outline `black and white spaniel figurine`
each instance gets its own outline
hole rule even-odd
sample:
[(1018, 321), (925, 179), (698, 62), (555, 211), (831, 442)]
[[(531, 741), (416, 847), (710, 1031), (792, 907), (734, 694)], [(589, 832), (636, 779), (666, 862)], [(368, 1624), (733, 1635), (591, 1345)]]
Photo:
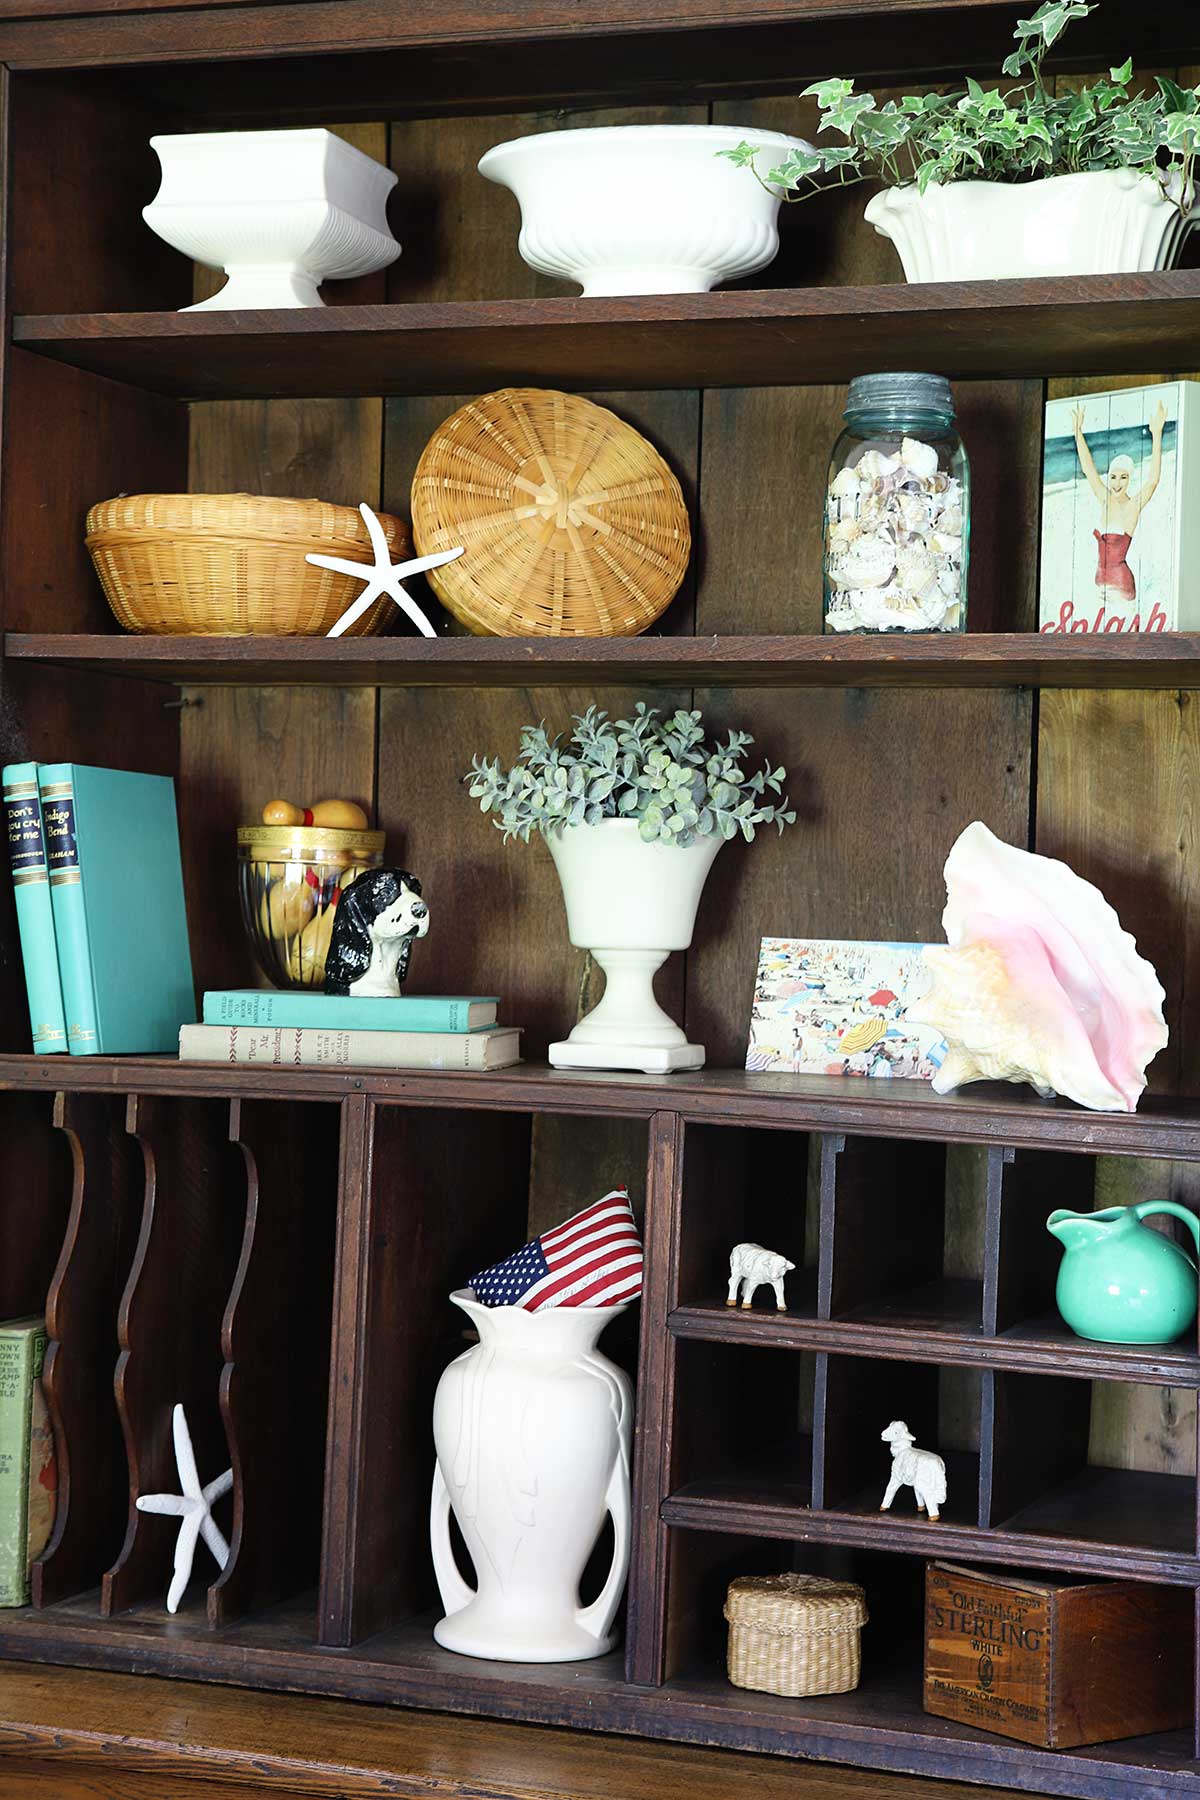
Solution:
[(325, 992), (330, 995), (365, 997), (397, 997), (403, 989), (413, 940), (428, 934), (429, 914), (419, 881), (405, 870), (377, 869), (362, 874), (343, 891), (336, 909), (325, 973)]

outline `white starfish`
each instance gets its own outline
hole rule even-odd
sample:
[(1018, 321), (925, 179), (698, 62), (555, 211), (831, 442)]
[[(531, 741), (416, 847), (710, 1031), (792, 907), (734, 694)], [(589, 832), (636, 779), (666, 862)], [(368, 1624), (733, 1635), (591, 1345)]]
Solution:
[(201, 1489), (191, 1439), (183, 1406), (177, 1403), (173, 1410), (173, 1434), (176, 1463), (183, 1491), (182, 1495), (156, 1494), (137, 1496), (136, 1505), (139, 1511), (179, 1517), (180, 1525), (175, 1551), (173, 1578), (167, 1595), (167, 1611), (176, 1612), (190, 1577), (198, 1537), (202, 1536), (220, 1567), (224, 1568), (229, 1558), (229, 1545), (211, 1516), (212, 1504), (231, 1489), (234, 1477), (231, 1468)]
[(444, 565), (463, 554), (463, 546), (392, 565), (386, 538), (376, 515), (365, 502), (359, 509), (366, 525), (375, 559), (373, 566), (308, 552), (306, 559), (310, 564), (361, 579), (366, 585), (357, 598), (341, 616), (327, 634), (330, 639), (342, 636), (381, 594), (386, 592), (401, 608), (424, 636), (434, 638), (437, 634), (421, 609), (401, 585), (401, 577)]

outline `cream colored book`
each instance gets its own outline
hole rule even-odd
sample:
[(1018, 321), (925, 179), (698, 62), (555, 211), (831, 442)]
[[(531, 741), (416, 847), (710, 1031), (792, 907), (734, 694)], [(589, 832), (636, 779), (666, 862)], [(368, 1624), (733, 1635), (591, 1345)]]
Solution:
[(467, 1033), (377, 1031), (184, 1024), (180, 1029), (179, 1054), (181, 1060), (284, 1067), (351, 1067), (491, 1071), (520, 1062), (519, 1029), (495, 1028)]

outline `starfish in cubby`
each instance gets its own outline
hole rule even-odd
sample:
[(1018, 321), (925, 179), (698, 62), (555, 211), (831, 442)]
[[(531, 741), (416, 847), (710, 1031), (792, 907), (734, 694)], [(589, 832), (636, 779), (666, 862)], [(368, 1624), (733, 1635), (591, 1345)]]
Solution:
[(229, 1545), (211, 1515), (212, 1504), (232, 1488), (233, 1474), (231, 1468), (204, 1486), (200, 1485), (191, 1437), (183, 1405), (175, 1404), (172, 1417), (175, 1458), (183, 1493), (178, 1495), (163, 1493), (137, 1496), (136, 1507), (143, 1512), (178, 1517), (180, 1522), (174, 1557), (174, 1572), (167, 1596), (167, 1611), (175, 1614), (190, 1578), (198, 1538), (202, 1537), (222, 1570), (228, 1561)]

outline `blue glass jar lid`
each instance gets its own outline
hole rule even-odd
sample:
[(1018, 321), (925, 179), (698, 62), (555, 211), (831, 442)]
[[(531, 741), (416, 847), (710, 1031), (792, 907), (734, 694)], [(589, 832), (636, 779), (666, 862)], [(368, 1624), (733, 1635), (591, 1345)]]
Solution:
[(849, 383), (845, 414), (880, 412), (902, 415), (908, 412), (941, 414), (952, 420), (956, 416), (950, 379), (938, 374), (915, 372), (882, 372), (858, 376)]

